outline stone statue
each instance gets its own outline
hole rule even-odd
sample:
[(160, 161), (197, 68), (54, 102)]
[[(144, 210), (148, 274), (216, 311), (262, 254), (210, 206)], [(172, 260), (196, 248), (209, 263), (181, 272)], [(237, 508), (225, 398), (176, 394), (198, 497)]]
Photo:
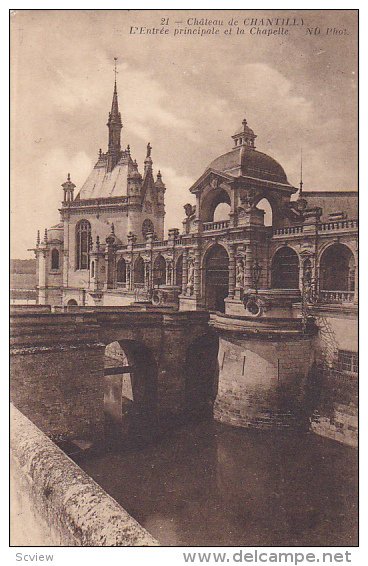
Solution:
[(185, 213), (188, 218), (190, 218), (194, 216), (196, 211), (196, 207), (194, 204), (194, 206), (189, 203), (188, 203), (184, 205), (184, 207)]
[(242, 258), (237, 260), (236, 269), (236, 287), (239, 288), (243, 288), (244, 286), (244, 266)]
[(194, 260), (190, 258), (189, 257), (188, 264), (188, 272), (187, 287), (189, 291), (189, 294), (191, 294), (192, 288), (193, 290), (194, 278)]

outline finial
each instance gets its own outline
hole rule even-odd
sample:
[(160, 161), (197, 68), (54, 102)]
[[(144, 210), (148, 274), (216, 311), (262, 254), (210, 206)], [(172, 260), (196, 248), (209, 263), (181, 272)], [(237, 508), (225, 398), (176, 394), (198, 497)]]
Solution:
[(115, 90), (116, 90), (117, 74), (118, 74), (117, 67), (117, 62), (118, 58), (116, 57), (114, 57), (114, 66), (115, 82)]
[(45, 229), (44, 234), (44, 241), (46, 244), (48, 240), (47, 229)]
[(115, 234), (114, 222), (113, 224), (112, 222), (111, 227), (111, 233), (114, 234)]
[(37, 233), (37, 245), (41, 244), (40, 243), (40, 230), (38, 230)]
[(247, 121), (245, 117), (242, 122), (242, 124), (244, 127), (244, 129), (247, 125)]
[(130, 146), (128, 143), (127, 148), (127, 152), (130, 156)]
[(302, 149), (301, 147), (300, 160), (300, 174), (299, 193), (299, 198), (303, 197), (302, 196), (303, 184), (303, 156)]
[(103, 156), (102, 155), (102, 150), (100, 147), (99, 152), (99, 157)]
[(100, 245), (100, 238), (98, 234), (96, 237), (96, 246), (97, 250), (99, 249)]
[(71, 178), (70, 177), (70, 173), (68, 173), (67, 176), (67, 181), (69, 181), (70, 183)]
[(157, 177), (159, 179), (163, 178), (162, 177), (161, 172), (162, 171), (158, 170)]
[(147, 158), (151, 156), (152, 146), (151, 147), (150, 142), (148, 142), (147, 147), (147, 154), (146, 156)]

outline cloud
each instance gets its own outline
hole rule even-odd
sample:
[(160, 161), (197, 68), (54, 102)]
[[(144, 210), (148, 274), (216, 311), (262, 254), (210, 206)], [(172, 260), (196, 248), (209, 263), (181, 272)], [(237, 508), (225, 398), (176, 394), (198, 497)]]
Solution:
[[(55, 148), (45, 153), (42, 157), (40, 164), (33, 169), (18, 172), (14, 181), (14, 188), (12, 192), (12, 207), (11, 216), (12, 238), (12, 257), (29, 257), (27, 250), (35, 244), (37, 230), (40, 229), (42, 234), (44, 229), (53, 225), (59, 221), (59, 210), (63, 196), (61, 184), (65, 180), (69, 171), (73, 171), (72, 178), (78, 189), (84, 181), (92, 166), (91, 161), (84, 152), (79, 152), (70, 159), (63, 148)], [(29, 179), (34, 179), (33, 184)]]
[(165, 208), (166, 212), (165, 221), (165, 231), (171, 228), (179, 228), (180, 232), (182, 229), (182, 222), (185, 216), (183, 206), (188, 202), (195, 204), (195, 197), (188, 190), (190, 186), (194, 183), (195, 179), (190, 177), (178, 174), (174, 167), (163, 165), (158, 167), (162, 173), (164, 182), (166, 186), (165, 201)]

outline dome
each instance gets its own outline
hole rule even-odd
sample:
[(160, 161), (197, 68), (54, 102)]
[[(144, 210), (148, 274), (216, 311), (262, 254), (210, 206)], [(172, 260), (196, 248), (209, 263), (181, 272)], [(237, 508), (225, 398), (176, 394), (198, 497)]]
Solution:
[(210, 163), (209, 168), (219, 171), (224, 172), (236, 177), (242, 176), (246, 176), (277, 183), (285, 184), (289, 185), (285, 171), (279, 163), (271, 157), (252, 148), (243, 145), (234, 149), (227, 153), (220, 156)]

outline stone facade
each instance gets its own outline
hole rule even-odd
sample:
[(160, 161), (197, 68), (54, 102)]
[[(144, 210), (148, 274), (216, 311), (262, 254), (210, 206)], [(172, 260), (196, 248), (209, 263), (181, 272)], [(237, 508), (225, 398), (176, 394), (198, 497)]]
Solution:
[[(186, 204), (183, 229), (170, 229), (164, 240), (164, 198), (166, 189), (160, 172), (153, 176), (152, 148), (148, 143), (143, 175), (132, 158), (129, 145), (124, 151), (120, 146), (121, 121), (116, 84), (108, 122), (109, 140), (107, 153), (100, 152), (96, 166), (74, 199), (75, 186), (69, 177), (63, 185), (64, 196), (61, 208), (61, 223), (46, 231), (43, 240), (38, 236), (35, 252), (38, 265), (38, 303), (51, 305), (54, 309), (115, 307), (150, 304), (182, 311), (211, 311), (211, 326), (219, 339), (219, 391), (215, 407), (217, 418), (241, 426), (267, 426), (269, 422), (286, 424), (294, 419), (300, 387), (315, 364), (332, 369), (346, 358), (353, 359), (357, 352), (356, 325), (358, 289), (357, 220), (357, 193), (352, 191), (306, 192), (291, 185), (281, 164), (255, 148), (256, 135), (245, 120), (234, 136), (232, 149), (213, 160), (189, 190), (196, 198), (196, 205)], [(165, 387), (165, 394), (159, 397), (172, 406), (180, 388), (175, 355), (171, 361), (171, 353), (180, 348), (179, 334), (165, 334), (162, 351), (172, 376), (170, 382), (158, 379), (158, 387)], [(227, 217), (219, 219), (215, 216), (219, 206), (228, 207)], [(286, 383), (289, 389), (289, 407), (285, 407), (282, 390)], [(267, 206), (273, 219), (265, 223)]]

